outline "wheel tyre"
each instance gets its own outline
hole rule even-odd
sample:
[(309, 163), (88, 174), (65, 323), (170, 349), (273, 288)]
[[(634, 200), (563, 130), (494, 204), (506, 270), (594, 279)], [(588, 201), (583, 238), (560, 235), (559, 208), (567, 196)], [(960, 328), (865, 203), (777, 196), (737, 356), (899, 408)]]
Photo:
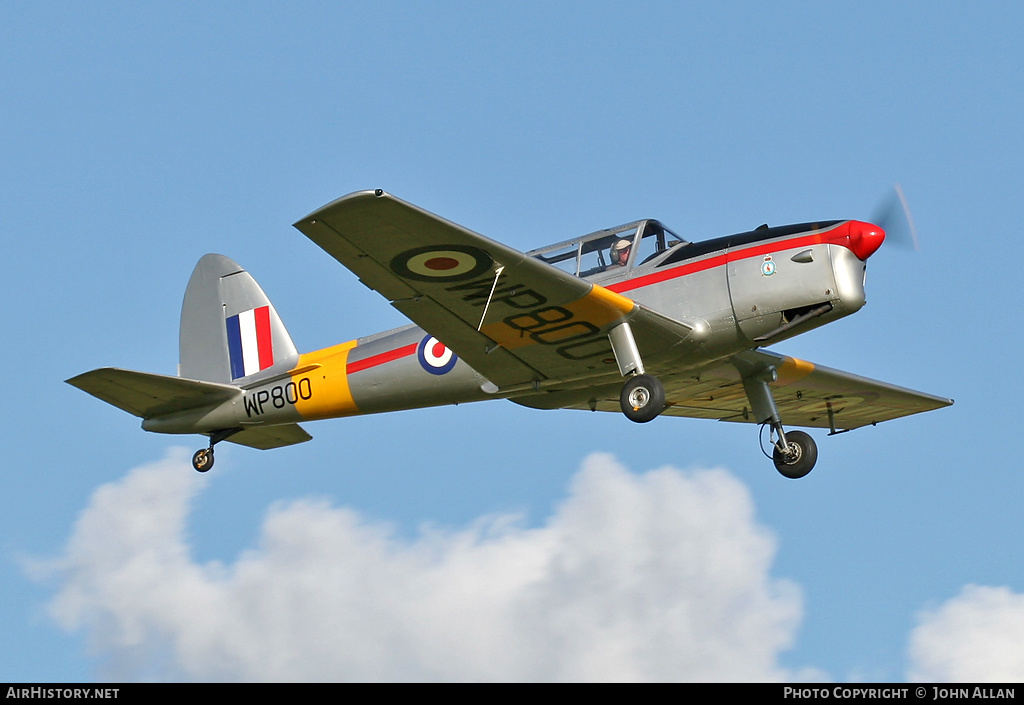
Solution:
[(817, 459), (817, 449), (813, 438), (807, 433), (800, 431), (790, 431), (785, 434), (790, 451), (789, 455), (783, 453), (776, 444), (773, 453), (773, 461), (777, 470), (785, 477), (792, 479), (798, 479), (807, 475), (813, 468)]
[(665, 408), (665, 390), (658, 378), (644, 374), (632, 378), (626, 382), (620, 395), (620, 406), (625, 416), (632, 421), (639, 423), (649, 422), (658, 416)]
[(214, 459), (212, 449), (199, 449), (193, 456), (192, 463), (195, 470), (202, 473), (209, 471), (213, 467)]

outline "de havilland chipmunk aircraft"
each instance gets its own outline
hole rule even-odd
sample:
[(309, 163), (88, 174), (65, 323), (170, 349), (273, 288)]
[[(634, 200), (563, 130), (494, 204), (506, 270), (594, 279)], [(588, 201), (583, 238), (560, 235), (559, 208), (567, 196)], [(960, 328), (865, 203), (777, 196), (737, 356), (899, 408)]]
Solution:
[(865, 305), (865, 263), (885, 239), (884, 229), (866, 222), (846, 220), (768, 227), (701, 242), (686, 242), (653, 218), (603, 230), (524, 253), (489, 239), (376, 189), (347, 195), (302, 218), (296, 227), (414, 322), (405, 327), (300, 355), (270, 300), (249, 273), (229, 258), (211, 253), (199, 259), (185, 292), (180, 324), (180, 362), (177, 377), (104, 367), (66, 380), (71, 384), (142, 419), (142, 428), (153, 432), (207, 435), (210, 444), (194, 454), (193, 465), (200, 473), (212, 468), (214, 445), (222, 440), (265, 450), (310, 440), (298, 422), (502, 398), (533, 408), (620, 411), (633, 422), (649, 422), (661, 414), (767, 425), (773, 463), (781, 474), (794, 479), (810, 473), (818, 455), (813, 437), (790, 426), (829, 429), (830, 435), (950, 405), (952, 401), (771, 352), (762, 348), (851, 314)]

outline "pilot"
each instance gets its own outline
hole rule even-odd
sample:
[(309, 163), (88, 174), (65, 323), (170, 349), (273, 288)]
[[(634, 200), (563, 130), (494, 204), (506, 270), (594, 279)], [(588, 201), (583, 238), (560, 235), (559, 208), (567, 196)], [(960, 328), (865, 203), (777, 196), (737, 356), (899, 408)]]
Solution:
[(611, 264), (609, 269), (620, 266), (625, 266), (628, 260), (631, 248), (631, 244), (629, 240), (621, 239), (614, 243), (610, 250), (610, 256)]

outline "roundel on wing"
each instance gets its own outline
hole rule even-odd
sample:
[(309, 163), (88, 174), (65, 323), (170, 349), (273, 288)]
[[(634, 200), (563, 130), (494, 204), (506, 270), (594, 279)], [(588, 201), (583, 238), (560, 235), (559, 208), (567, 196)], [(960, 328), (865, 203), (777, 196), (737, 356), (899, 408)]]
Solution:
[(448, 348), (436, 338), (428, 335), (420, 343), (417, 349), (417, 357), (423, 369), (432, 374), (439, 375), (445, 374), (453, 369), (457, 361), (457, 357), (452, 350)]
[(393, 258), (389, 267), (399, 276), (419, 281), (437, 282), (441, 283), (459, 281), (474, 278), (487, 271), (494, 262), (488, 253), (475, 246), (454, 245), (434, 245), (410, 249)]

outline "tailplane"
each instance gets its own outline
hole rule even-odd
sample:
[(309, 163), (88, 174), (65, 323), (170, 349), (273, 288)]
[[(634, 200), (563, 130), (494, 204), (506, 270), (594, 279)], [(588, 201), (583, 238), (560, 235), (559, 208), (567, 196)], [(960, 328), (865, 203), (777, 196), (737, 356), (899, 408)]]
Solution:
[(207, 254), (198, 261), (186, 289), (180, 321), (178, 377), (113, 368), (98, 368), (65, 381), (102, 400), (143, 419), (144, 430), (166, 433), (199, 433), (210, 437), (210, 444), (193, 455), (193, 468), (204, 473), (212, 467), (214, 445), (223, 440), (260, 449), (269, 449), (304, 442), (311, 438), (297, 423), (255, 424), (238, 416), (238, 402), (247, 393), (244, 388), (293, 369), (300, 357), (276, 310), (254, 279), (233, 260), (218, 254)]
[(200, 259), (191, 276), (185, 293), (181, 315), (179, 341), (179, 376), (191, 379), (238, 385), (282, 373), (294, 367), (298, 359), (297, 349), (271, 302), (252, 276), (231, 259), (217, 254), (207, 254)]

